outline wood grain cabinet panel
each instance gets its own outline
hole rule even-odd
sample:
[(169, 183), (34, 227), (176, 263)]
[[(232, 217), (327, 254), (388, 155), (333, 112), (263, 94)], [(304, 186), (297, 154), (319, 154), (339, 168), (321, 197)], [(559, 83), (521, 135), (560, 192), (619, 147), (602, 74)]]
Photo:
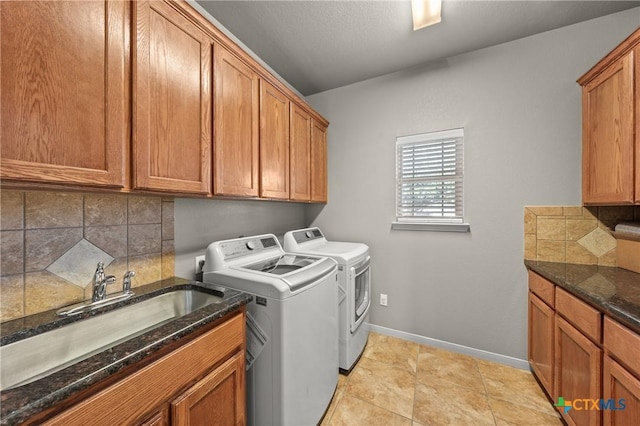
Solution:
[(609, 400), (613, 401), (613, 409), (603, 410), (604, 425), (609, 426), (617, 426), (640, 425), (640, 380), (608, 356), (605, 355), (603, 365), (603, 399), (611, 404)]
[(0, 2), (0, 64), (3, 70), (0, 77), (0, 146), (0, 176), (4, 179), (26, 181), (111, 187), (124, 187), (126, 183), (126, 154), (129, 145), (128, 126), (128, 87), (129, 3), (120, 1), (87, 2), (61, 1)]
[(311, 129), (311, 155), (310, 159), (311, 169), (311, 201), (316, 202), (327, 203), (327, 197), (327, 127), (313, 119)]
[[(571, 401), (579, 399), (600, 399), (601, 391), (602, 363), (602, 350), (579, 331), (561, 317), (556, 314), (555, 323), (555, 373), (554, 382), (555, 390), (554, 394), (556, 398), (562, 397), (566, 400)], [(565, 413), (560, 409), (561, 414), (568, 425), (585, 426), (596, 426), (601, 424), (601, 410), (584, 410), (572, 409)]]
[(638, 121), (640, 93), (638, 86), (640, 82), (639, 60), (640, 29), (632, 34), (577, 81), (582, 87), (582, 118), (583, 204), (629, 204), (640, 203), (640, 168), (640, 138)]
[(215, 51), (214, 78), (215, 82), (214, 99), (214, 193), (218, 195), (250, 196), (257, 197), (259, 193), (259, 81), (257, 74), (243, 62), (222, 47), (216, 45)]
[(272, 85), (261, 79), (260, 84), (260, 197), (283, 199), (289, 199), (289, 169), (289, 157), (290, 149), (289, 142), (290, 128), (289, 124), (290, 118), (290, 102), (286, 96)]
[[(245, 352), (245, 313), (244, 308), (240, 314), (235, 315), (211, 330), (193, 339), (157, 361), (138, 369), (129, 369), (133, 372), (114, 384), (97, 392), (57, 415), (36, 423), (48, 426), (104, 426), (140, 424), (164, 425), (167, 421), (166, 409), (187, 389), (188, 402), (186, 407), (200, 395), (208, 407), (214, 405), (224, 409), (228, 416), (231, 404), (233, 404), (233, 418), (242, 421), (245, 408), (244, 360)], [(225, 402), (216, 402), (209, 399), (214, 394)], [(226, 425), (232, 423), (190, 423), (194, 424), (215, 424)], [(204, 395), (197, 392), (202, 387), (207, 391)], [(198, 413), (198, 409), (190, 406), (192, 413)], [(212, 386), (217, 380), (222, 386)], [(95, 387), (100, 388), (99, 382)]]
[(291, 128), (290, 137), (290, 180), (291, 190), (290, 199), (296, 201), (311, 201), (311, 195), (311, 118), (310, 114), (292, 102), (290, 116), (291, 116), (290, 123)]
[(208, 194), (211, 187), (211, 120), (212, 40), (168, 3), (159, 1), (138, 1), (135, 5), (134, 20), (137, 26), (136, 48), (134, 52), (133, 85), (134, 96), (133, 117), (133, 134), (134, 186), (138, 189)]
[(172, 402), (172, 425), (178, 426), (221, 425), (219, 426), (235, 425), (239, 426), (245, 424), (245, 416), (244, 355), (240, 353), (232, 357)]
[(547, 394), (554, 398), (553, 377), (554, 379), (554, 311), (533, 293), (529, 291), (528, 328), (528, 358), (530, 365)]

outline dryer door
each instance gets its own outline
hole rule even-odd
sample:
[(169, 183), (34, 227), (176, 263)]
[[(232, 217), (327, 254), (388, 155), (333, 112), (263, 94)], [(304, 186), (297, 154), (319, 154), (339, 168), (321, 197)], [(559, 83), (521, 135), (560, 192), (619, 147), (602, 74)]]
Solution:
[(350, 273), (350, 277), (351, 281), (350, 290), (353, 291), (352, 298), (353, 303), (351, 306), (351, 317), (350, 326), (351, 332), (354, 332), (361, 324), (363, 322), (370, 305), (370, 296), (371, 292), (370, 287), (370, 256), (367, 256), (365, 260), (359, 264), (351, 268)]

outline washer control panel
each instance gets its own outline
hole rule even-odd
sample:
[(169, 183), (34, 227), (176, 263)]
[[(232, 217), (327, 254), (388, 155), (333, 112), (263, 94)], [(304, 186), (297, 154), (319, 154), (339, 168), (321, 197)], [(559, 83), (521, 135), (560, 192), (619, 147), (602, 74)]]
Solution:
[(227, 260), (261, 252), (275, 247), (280, 247), (277, 241), (274, 237), (270, 236), (269, 237), (255, 238), (251, 238), (236, 240), (231, 240), (220, 244), (220, 248), (224, 256), (224, 259)]

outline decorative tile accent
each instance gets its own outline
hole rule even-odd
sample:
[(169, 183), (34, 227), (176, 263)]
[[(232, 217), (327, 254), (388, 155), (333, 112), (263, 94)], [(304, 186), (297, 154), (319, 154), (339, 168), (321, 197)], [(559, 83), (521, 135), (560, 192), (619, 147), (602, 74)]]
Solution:
[[(133, 280), (133, 286), (141, 286), (173, 275), (175, 260), (173, 234), (173, 198), (138, 196), (123, 194), (92, 194), (3, 190), (1, 194), (0, 215), (0, 284), (0, 321), (8, 320), (91, 298), (93, 274), (98, 260), (95, 256), (115, 259), (108, 266), (106, 273), (117, 277), (118, 283), (107, 287), (108, 294), (122, 290), (122, 278), (127, 270), (134, 270), (138, 274)], [(128, 253), (128, 240), (132, 242), (133, 253)], [(47, 269), (54, 271), (62, 276), (51, 273)]]
[(128, 224), (138, 224), (161, 223), (162, 217), (161, 208), (162, 210), (161, 202), (161, 198), (157, 197), (131, 196), (128, 199)]
[(605, 266), (616, 266), (616, 251), (617, 241), (610, 233), (617, 223), (624, 221), (636, 220), (640, 219), (640, 209), (633, 206), (592, 207), (572, 206), (526, 206), (524, 210), (524, 257), (528, 260), (533, 260), (555, 262), (566, 262), (580, 264), (591, 264)]
[(537, 229), (538, 239), (549, 240), (559, 240), (564, 241), (566, 238), (566, 221), (564, 217), (560, 218), (550, 217), (540, 217), (540, 215), (537, 219)]
[(128, 269), (136, 272), (136, 277), (132, 283), (132, 287), (135, 287), (160, 280), (162, 278), (161, 253), (156, 253), (138, 256), (129, 256)]
[(25, 230), (25, 271), (30, 272), (47, 269), (46, 268), (82, 239), (82, 228), (53, 228), (47, 229)]
[(590, 265), (597, 264), (598, 257), (582, 246), (578, 243), (573, 241), (566, 241), (566, 262), (570, 263), (581, 264), (585, 264)]
[(161, 239), (161, 224), (146, 224), (142, 225), (128, 225), (128, 252), (129, 256), (137, 255), (160, 252), (162, 250)]
[(74, 193), (42, 192), (26, 192), (25, 197), (25, 228), (30, 229), (74, 227), (81, 227), (83, 224), (83, 195)]
[(163, 200), (162, 205), (162, 240), (174, 240), (174, 201), (168, 202)]
[(566, 239), (569, 241), (576, 241), (583, 237), (598, 227), (598, 223), (597, 220), (585, 219), (573, 219), (567, 218), (566, 223)]
[(4, 276), (0, 278), (0, 320), (6, 320), (23, 316), (24, 314), (24, 277), (23, 273), (18, 275)]
[(23, 221), (23, 193), (18, 191), (6, 190), (2, 190), (0, 194), (0, 229), (4, 230), (23, 229), (24, 226)]
[(127, 197), (122, 195), (99, 194), (101, 195), (86, 195), (84, 204), (85, 226), (116, 225), (123, 225), (127, 223)]
[(609, 251), (614, 249), (617, 245), (616, 240), (613, 236), (600, 228), (596, 228), (596, 229), (579, 240), (578, 243), (596, 256), (599, 257), (603, 255)]
[(26, 310), (25, 314), (28, 315), (68, 305), (83, 300), (85, 290), (53, 274), (46, 271), (40, 271), (25, 274), (25, 306)]
[(84, 232), (85, 239), (106, 252), (114, 258), (125, 257), (127, 256), (127, 225), (114, 225), (112, 226), (107, 226), (85, 227)]
[(66, 280), (75, 285), (84, 289), (92, 280), (94, 276), (98, 262), (103, 262), (105, 268), (115, 259), (86, 240), (82, 239), (47, 268), (46, 270)]
[(23, 246), (24, 242), (23, 231), (18, 230), (16, 231), (0, 231), (0, 272), (1, 276), (23, 273), (24, 269)]
[(162, 279), (169, 278), (175, 276), (175, 261), (174, 240), (167, 240), (162, 242)]

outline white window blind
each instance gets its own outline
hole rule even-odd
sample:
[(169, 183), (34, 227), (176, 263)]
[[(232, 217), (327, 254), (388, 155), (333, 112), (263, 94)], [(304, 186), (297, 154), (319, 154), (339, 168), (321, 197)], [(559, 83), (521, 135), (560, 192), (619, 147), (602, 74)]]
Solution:
[(397, 222), (463, 223), (463, 128), (451, 130), (399, 137), (396, 140), (396, 192)]

